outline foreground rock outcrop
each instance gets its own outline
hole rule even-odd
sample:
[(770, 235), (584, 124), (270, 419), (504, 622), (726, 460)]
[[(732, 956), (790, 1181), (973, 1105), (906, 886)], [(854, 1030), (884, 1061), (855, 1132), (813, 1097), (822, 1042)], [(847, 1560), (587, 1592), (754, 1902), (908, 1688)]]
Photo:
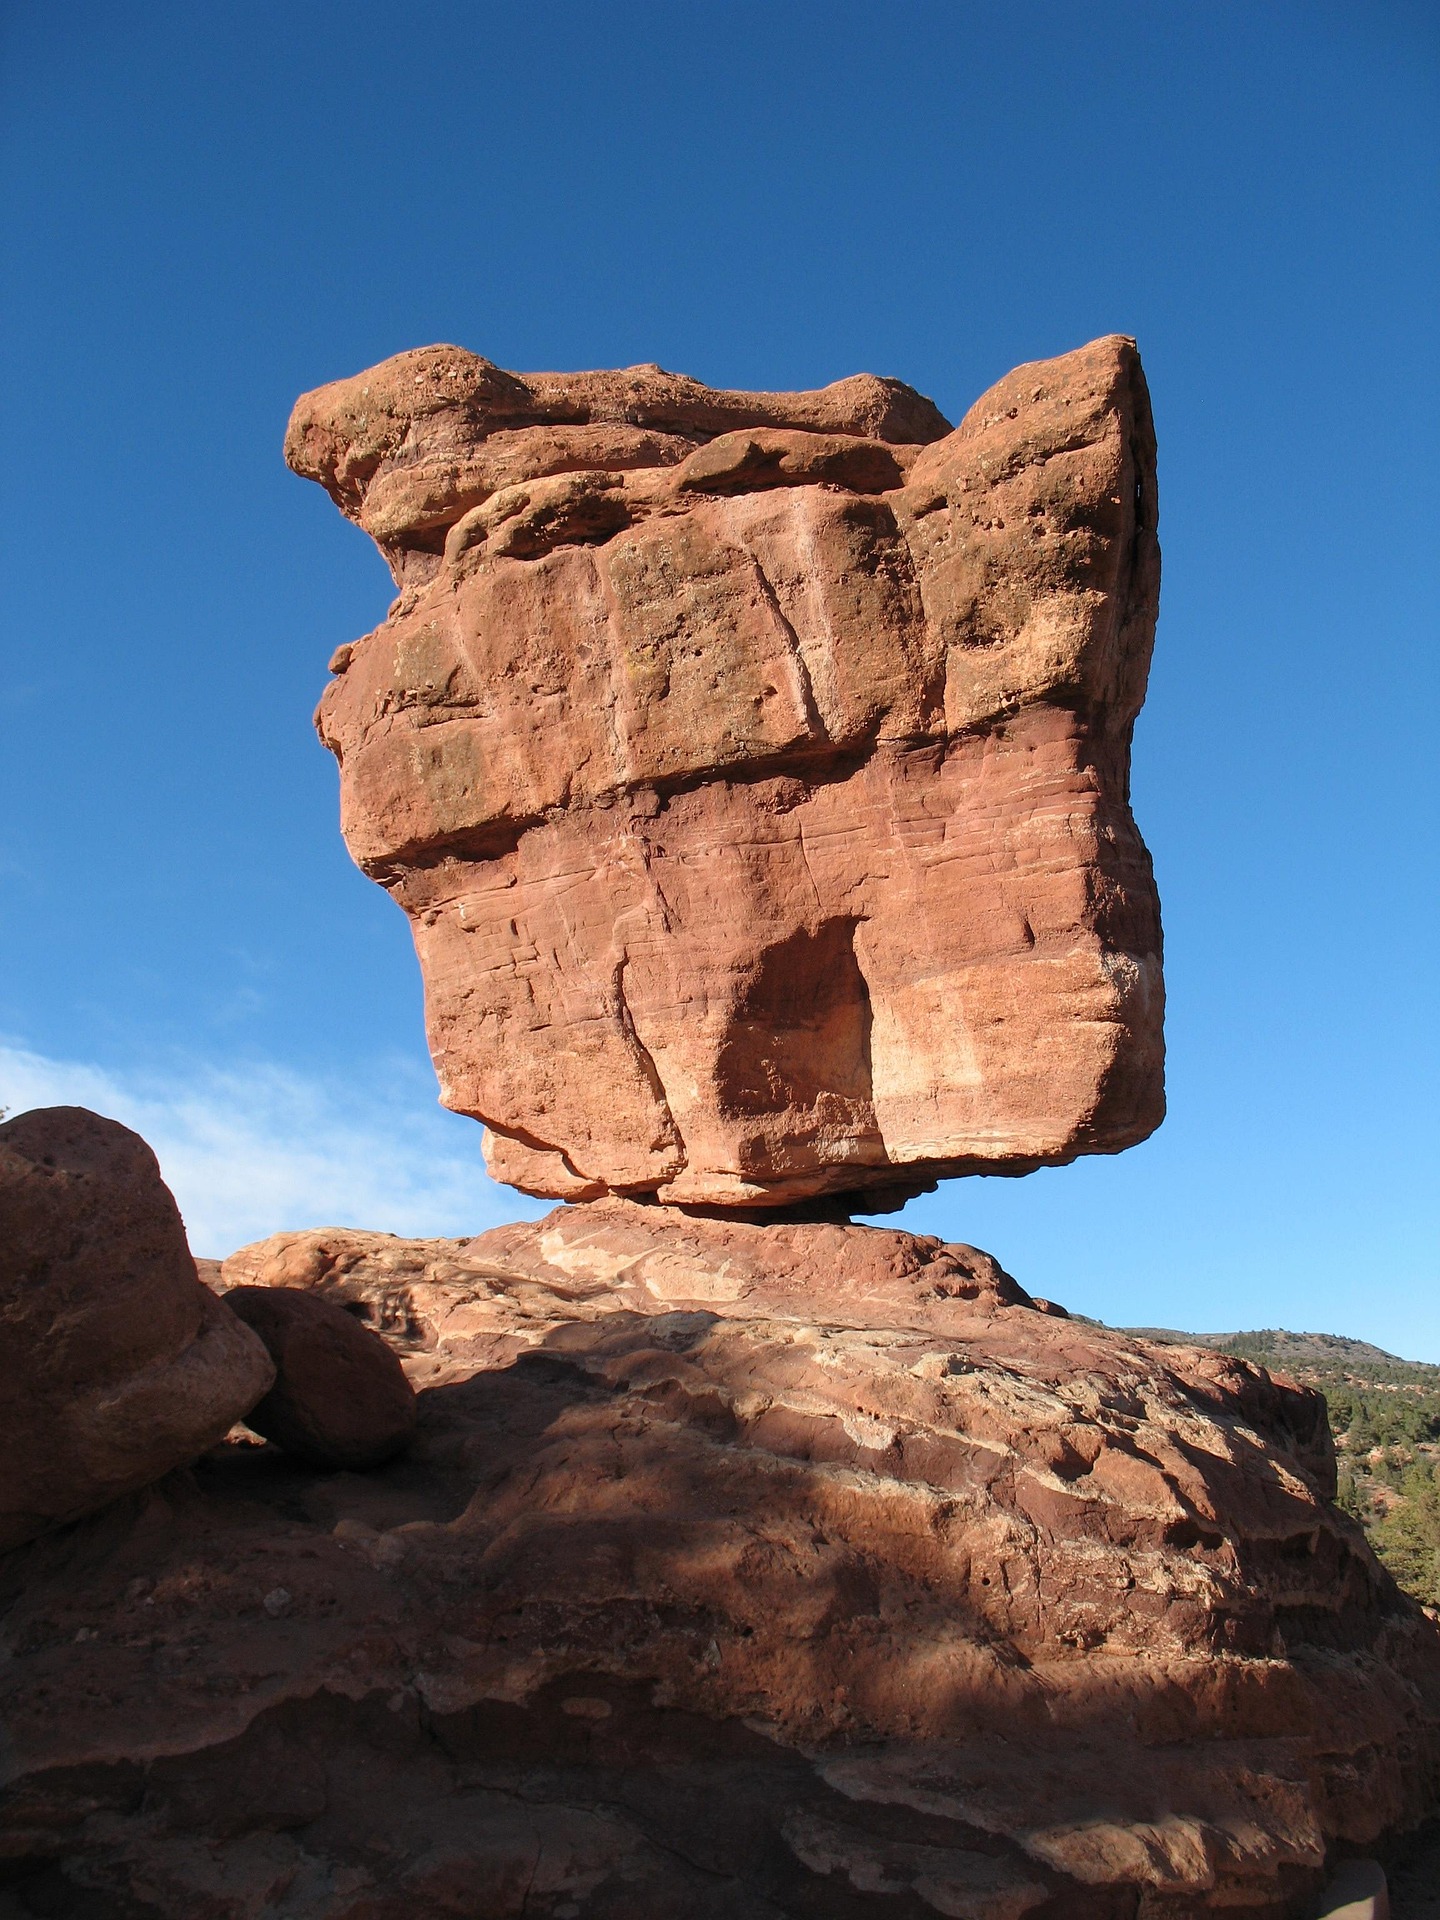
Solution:
[(262, 1344), (199, 1282), (176, 1204), (146, 1143), (126, 1127), (81, 1108), (36, 1109), (0, 1125), (0, 1551), (102, 1506), (192, 1460), (226, 1434), (270, 1386), (275, 1374)]
[(954, 428), (903, 384), (861, 375), (812, 394), (721, 393), (653, 367), (574, 375), (512, 375), (457, 347), (422, 349), (303, 397), (291, 418), (286, 457), (378, 541), (402, 590), (384, 626), (337, 653), (317, 724), (341, 766), (342, 823), (351, 854), (409, 914), (426, 983), (430, 1041), (446, 1104), (486, 1121), (491, 1171), (527, 1191), (577, 1199), (613, 1192), (748, 1209), (866, 1189), (872, 1208), (957, 1172), (1019, 1172), (1141, 1140), (1163, 1114), (1161, 933), (1150, 864), (1128, 807), (1129, 735), (1145, 689), (1158, 597), (1154, 437), (1135, 344), (1117, 336), (1007, 375)]
[(160, 1489), (8, 1558), (0, 1713), (9, 1735), (2, 1851), (20, 1912), (212, 1920), (398, 1920), (449, 1913), (617, 1920), (946, 1915), (978, 1920), (1176, 1920), (1202, 1915), (1295, 1916), (1337, 1852), (1364, 1850), (1432, 1805), (1440, 1759), (1440, 1638), (1328, 1501), (1335, 1466), (1319, 1397), (1206, 1350), (1153, 1347), (1038, 1306), (984, 1253), (878, 1228), (725, 1222), (612, 1199), (464, 1241), (415, 1243), (344, 1231), (280, 1236), (226, 1262), (221, 1285), (305, 1288), (386, 1334), (421, 1392), (409, 1455), (370, 1476), (309, 1474), (273, 1449), (230, 1444)]

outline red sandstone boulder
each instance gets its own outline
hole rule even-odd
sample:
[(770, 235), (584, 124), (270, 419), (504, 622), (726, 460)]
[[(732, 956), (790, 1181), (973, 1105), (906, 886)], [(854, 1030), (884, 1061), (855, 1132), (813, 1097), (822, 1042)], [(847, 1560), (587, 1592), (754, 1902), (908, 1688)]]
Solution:
[(416, 1419), (415, 1396), (401, 1364), (386, 1343), (338, 1305), (303, 1291), (239, 1286), (225, 1294), (226, 1305), (261, 1339), (276, 1369), (275, 1385), (245, 1416), (246, 1424), (296, 1457), (323, 1469), (362, 1469), (383, 1464), (409, 1445)]
[(610, 1191), (745, 1209), (866, 1190), (871, 1207), (951, 1173), (1021, 1171), (1141, 1140), (1163, 1115), (1160, 926), (1150, 864), (1127, 805), (1129, 735), (1145, 689), (1158, 597), (1154, 438), (1135, 345), (1117, 336), (1007, 375), (952, 431), (930, 403), (898, 383), (860, 376), (813, 394), (722, 394), (657, 370), (515, 376), (455, 347), (411, 352), (299, 401), (286, 456), (375, 537), (403, 590), (383, 627), (339, 652), (317, 724), (341, 764), (342, 827), (353, 856), (409, 914), (425, 979), (430, 1041), (446, 1104), (486, 1121), (491, 1172), (528, 1191), (579, 1199)]
[(0, 1550), (82, 1515), (194, 1459), (248, 1412), (274, 1377), (261, 1342), (199, 1282), (176, 1204), (146, 1143), (126, 1128), (83, 1109), (62, 1107), (28, 1112), (0, 1126), (0, 1528)]

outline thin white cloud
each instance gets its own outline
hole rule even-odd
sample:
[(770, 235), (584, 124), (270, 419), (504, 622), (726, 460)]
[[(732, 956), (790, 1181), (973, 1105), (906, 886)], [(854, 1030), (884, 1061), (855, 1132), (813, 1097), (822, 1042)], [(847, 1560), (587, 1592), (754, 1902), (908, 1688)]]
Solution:
[(479, 1126), (444, 1113), (435, 1103), (433, 1085), (402, 1063), (377, 1067), (358, 1081), (330, 1082), (274, 1065), (181, 1064), (160, 1070), (120, 1071), (44, 1056), (22, 1045), (0, 1041), (0, 1103), (12, 1116), (35, 1107), (77, 1104), (114, 1118), (141, 1134), (153, 1148), (182, 1211), (194, 1252), (215, 1258), (275, 1231), (325, 1225), (350, 1225), (422, 1237), (472, 1235), (504, 1220), (537, 1215), (544, 1207), (492, 1182), (483, 1168)]

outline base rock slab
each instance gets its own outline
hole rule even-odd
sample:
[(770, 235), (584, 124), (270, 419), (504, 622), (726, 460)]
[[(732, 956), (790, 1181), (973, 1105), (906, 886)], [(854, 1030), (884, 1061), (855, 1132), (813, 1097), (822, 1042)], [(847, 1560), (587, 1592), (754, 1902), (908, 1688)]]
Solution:
[(646, 1920), (651, 1916), (964, 1916), (966, 1920), (1171, 1920), (1204, 1914), (1292, 1915), (1322, 1886), (1328, 1861), (1422, 1820), (1436, 1797), (1440, 1637), (1329, 1501), (1335, 1465), (1319, 1396), (1209, 1351), (1150, 1346), (1035, 1303), (986, 1254), (895, 1231), (821, 1224), (758, 1227), (612, 1199), (463, 1241), (410, 1242), (343, 1230), (277, 1236), (226, 1261), (220, 1285), (301, 1287), (360, 1316), (401, 1354), (420, 1401), (409, 1455), (369, 1474), (307, 1472), (274, 1448), (229, 1443), (155, 1489), (4, 1560), (5, 1867), (17, 1913), (82, 1911), (101, 1920), (397, 1920), (448, 1913)]

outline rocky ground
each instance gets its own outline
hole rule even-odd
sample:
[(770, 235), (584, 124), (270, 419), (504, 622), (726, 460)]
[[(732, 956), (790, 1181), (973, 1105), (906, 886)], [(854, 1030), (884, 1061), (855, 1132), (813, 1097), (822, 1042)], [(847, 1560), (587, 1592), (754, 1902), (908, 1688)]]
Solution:
[(5, 1578), (6, 1871), (11, 1912), (121, 1920), (410, 1920), (418, 1914), (608, 1916), (961, 1915), (967, 1920), (1173, 1920), (1203, 1913), (1296, 1914), (1320, 1883), (1327, 1848), (1364, 1852), (1417, 1816), (1433, 1788), (1440, 1707), (1440, 1634), (1396, 1589), (1323, 1490), (1334, 1470), (1319, 1401), (1213, 1352), (1157, 1348), (1036, 1306), (986, 1255), (876, 1228), (728, 1224), (609, 1201), (456, 1244), (321, 1233), (278, 1238), (228, 1262), (221, 1283), (294, 1287), (347, 1307), (391, 1340), (421, 1394), (411, 1453), (371, 1472), (323, 1472), (238, 1435), (185, 1472), (7, 1556)]

